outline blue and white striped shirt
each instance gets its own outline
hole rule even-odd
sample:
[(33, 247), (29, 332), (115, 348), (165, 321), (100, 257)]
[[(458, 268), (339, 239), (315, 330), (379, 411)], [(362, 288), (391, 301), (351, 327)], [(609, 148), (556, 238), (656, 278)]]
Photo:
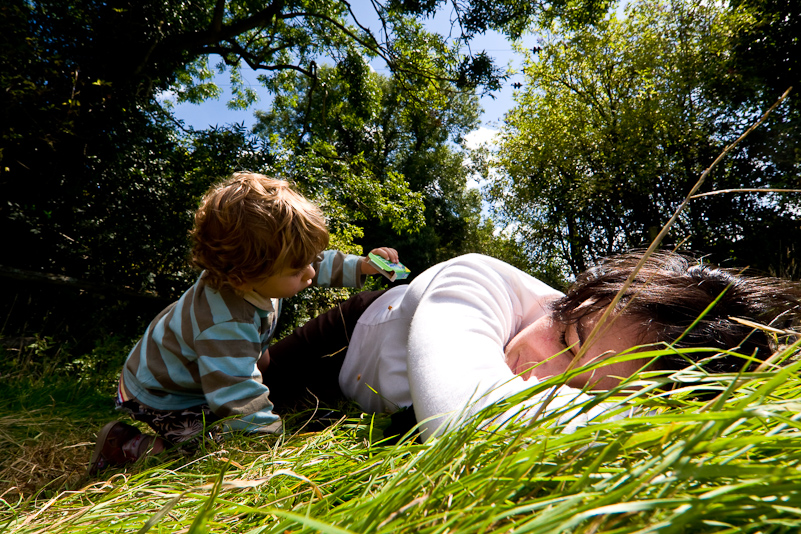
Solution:
[[(257, 362), (273, 336), (281, 308), (281, 299), (257, 299), (240, 296), (230, 289), (216, 290), (205, 284), (205, 272), (201, 274), (196, 283), (152, 321), (142, 338), (129, 354), (122, 373), (120, 390), (125, 399), (135, 398), (138, 402), (156, 410), (179, 410), (208, 403), (212, 412), (221, 417), (237, 416), (228, 426), (245, 430), (257, 430), (268, 426), (279, 420), (268, 397), (270, 391), (263, 383)], [(314, 264), (316, 275), (313, 284), (325, 287), (362, 287), (365, 277), (359, 275), (358, 264), (362, 257), (334, 251), (325, 251)]]

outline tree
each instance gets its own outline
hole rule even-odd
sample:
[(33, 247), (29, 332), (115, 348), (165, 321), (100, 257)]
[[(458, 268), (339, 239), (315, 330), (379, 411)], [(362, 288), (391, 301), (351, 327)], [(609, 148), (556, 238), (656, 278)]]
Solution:
[[(40, 308), (13, 309), (21, 327), (45, 332), (27, 318), (57, 315), (72, 320), (72, 331), (84, 333), (105, 322), (114, 328), (134, 323), (120, 316), (116, 298), (101, 288), (115, 287), (125, 294), (138, 293), (168, 297), (187, 284), (186, 235), (198, 197), (211, 183), (239, 169), (270, 170), (276, 153), (235, 124), (197, 133), (182, 127), (161, 104), (160, 95), (172, 90), (180, 101), (199, 101), (219, 94), (210, 80), (214, 69), (230, 73), (236, 96), (231, 106), (251, 106), (255, 94), (242, 84), (240, 69), (244, 63), (259, 71), (266, 88), (278, 92), (287, 71), (304, 76), (310, 89), (317, 86), (317, 62), (358, 56), (383, 60), (393, 73), (404, 98), (439, 109), (450, 100), (440, 89), (468, 91), (496, 88), (501, 72), (481, 53), (461, 53), (470, 36), (457, 29), (455, 42), (426, 31), (420, 20), (444, 7), (437, 3), (371, 2), (366, 12), (340, 0), (287, 0), (275, 1), (191, 0), (185, 1), (11, 0), (0, 5), (0, 182), (3, 192), (0, 221), (6, 249), (0, 267), (45, 273), (61, 280), (78, 280), (73, 296), (53, 295), (45, 288), (21, 288), (18, 283), (4, 285), (3, 300), (7, 317), (14, 302), (40, 302)], [(308, 153), (306, 163), (320, 179), (301, 186), (325, 204), (334, 218), (352, 225), (337, 234), (338, 244), (348, 246), (359, 232), (360, 205), (338, 203), (346, 191), (354, 196), (375, 193), (373, 176), (355, 174), (345, 187), (331, 180), (341, 162), (323, 150)], [(414, 225), (419, 210), (406, 208), (416, 202), (398, 178), (373, 197), (375, 209), (394, 213), (397, 224)], [(600, 15), (597, 1), (554, 0), (555, 13)], [(92, 301), (73, 306), (72, 297), (84, 298), (87, 287), (95, 287)], [(486, 9), (479, 1), (458, 5), (459, 10)], [(371, 31), (365, 21), (370, 12), (377, 19)], [(368, 167), (355, 164), (354, 174)]]
[[(525, 68), (529, 87), (518, 96), (516, 108), (508, 115), (498, 156), (501, 175), (489, 192), (503, 221), (515, 226), (531, 257), (546, 264), (557, 258), (566, 272), (580, 273), (598, 257), (649, 244), (705, 169), (728, 142), (734, 140), (757, 115), (755, 108), (732, 109), (711, 90), (718, 82), (734, 23), (719, 7), (676, 1), (645, 0), (632, 5), (623, 21), (613, 18), (594, 27), (572, 31), (555, 25), (538, 56), (531, 56)], [(752, 195), (723, 195), (696, 200), (682, 215), (665, 245), (685, 244), (692, 249), (712, 254), (715, 261), (749, 265), (767, 270), (787, 249), (770, 239), (770, 226), (780, 221), (785, 229), (793, 228), (793, 215), (782, 206), (786, 200)], [(704, 190), (761, 187), (778, 184), (778, 162), (755, 142), (747, 145), (709, 178)], [(754, 235), (764, 242), (759, 251), (753, 250)]]
[[(13, 0), (0, 6), (0, 82), (0, 120), (6, 127), (0, 136), (0, 181), (6, 201), (0, 208), (0, 224), (4, 234), (13, 237), (9, 247), (19, 252), (3, 261), (17, 267), (51, 271), (138, 288), (152, 289), (153, 272), (135, 262), (122, 269), (112, 259), (120, 255), (142, 257), (154, 254), (152, 245), (136, 250), (123, 239), (140, 229), (132, 224), (109, 225), (109, 199), (116, 215), (136, 213), (147, 202), (149, 223), (172, 210), (183, 213), (194, 199), (179, 190), (188, 164), (184, 159), (191, 146), (158, 103), (158, 94), (173, 89), (180, 100), (197, 101), (214, 96), (218, 90), (209, 80), (212, 74), (211, 57), (220, 57), (219, 68), (230, 72), (237, 98), (233, 105), (248, 106), (255, 95), (241, 83), (239, 72), (242, 63), (264, 73), (260, 80), (273, 90), (279, 90), (283, 72), (302, 73), (314, 86), (317, 62), (326, 57), (338, 61), (353, 54), (383, 59), (394, 74), (400, 91), (426, 105), (440, 106), (448, 102), (439, 89), (456, 85), (468, 91), (480, 84), (496, 88), (500, 73), (483, 54), (461, 54), (459, 46), (488, 24), (510, 27), (511, 22), (502, 16), (500, 5), (516, 6), (511, 0), (487, 4), (477, 1), (454, 5), (455, 12), (467, 15), (468, 25), (452, 46), (444, 37), (428, 33), (419, 21), (443, 7), (438, 2), (370, 2), (378, 30), (370, 30), (363, 21), (368, 15), (339, 0), (251, 2), (199, 0), (180, 2), (69, 0)], [(604, 2), (555, 0), (522, 10), (528, 17), (548, 8), (555, 15), (592, 19), (600, 15)], [(163, 220), (157, 226), (175, 229), (173, 221)], [(129, 189), (148, 192), (146, 197), (128, 194)], [(482, 13), (499, 19), (481, 22)], [(220, 176), (204, 176), (205, 185)], [(178, 198), (187, 198), (187, 203), (171, 204)], [(36, 194), (31, 194), (29, 183), (36, 183)]]
[[(320, 66), (317, 78), (319, 89), (311, 92), (308, 79), (289, 73), (283, 84), (287, 91), (277, 94), (270, 111), (257, 113), (260, 120), (254, 130), (272, 141), (267, 143), (276, 150), (277, 168), (307, 183), (317, 183), (322, 177), (310, 176), (310, 169), (319, 168), (307, 162), (322, 155), (329, 162), (322, 174), (341, 186), (356, 177), (372, 180), (372, 186), (357, 196), (346, 190), (336, 198), (336, 204), (346, 209), (326, 211), (334, 215), (331, 226), (337, 229), (352, 228), (350, 221), (359, 221), (359, 242), (368, 247), (383, 243), (399, 248), (404, 262), (417, 273), (435, 263), (492, 240), (492, 225), (481, 221), (481, 201), (478, 191), (467, 188), (468, 168), (464, 165), (465, 152), (461, 146), (464, 134), (475, 128), (478, 116), (478, 106), (476, 97), (452, 90), (447, 104), (440, 109), (421, 106), (417, 100), (408, 98), (396, 80), (371, 72), (362, 58), (350, 55), (334, 67)], [(403, 184), (407, 201), (405, 218), (387, 210), (388, 203), (381, 196), (395, 190)], [(398, 224), (407, 218), (415, 223), (409, 226)], [(335, 189), (329, 185), (327, 189), (332, 195)]]

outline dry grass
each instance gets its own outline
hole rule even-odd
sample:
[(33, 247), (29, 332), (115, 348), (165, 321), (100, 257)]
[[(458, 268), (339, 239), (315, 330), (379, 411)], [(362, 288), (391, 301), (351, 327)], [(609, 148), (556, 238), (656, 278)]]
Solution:
[(22, 500), (51, 495), (64, 489), (74, 489), (82, 484), (97, 432), (104, 422), (114, 417), (110, 396), (105, 386), (92, 385), (60, 371), (45, 377), (36, 366), (22, 366), (19, 359), (12, 359), (8, 353), (0, 354), (4, 367), (13, 371), (0, 374), (0, 465), (0, 496), (6, 500)]
[(65, 487), (76, 487), (84, 476), (94, 442), (94, 430), (53, 416), (52, 411), (36, 410), (31, 412), (0, 417), (0, 492), (4, 498), (27, 498), (48, 489), (56, 490)]

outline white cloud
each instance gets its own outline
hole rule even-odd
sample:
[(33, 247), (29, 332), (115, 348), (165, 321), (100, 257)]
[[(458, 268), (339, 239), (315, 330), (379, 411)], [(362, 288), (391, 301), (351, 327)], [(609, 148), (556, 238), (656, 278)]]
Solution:
[[(484, 127), (480, 127), (464, 136), (466, 148), (473, 150), (485, 147), (492, 152), (497, 149), (496, 144), (498, 140), (499, 130)], [(469, 176), (466, 184), (468, 188), (475, 189), (482, 191), (497, 171), (493, 169), (489, 169), (490, 176), (486, 178), (476, 173)], [(490, 206), (485, 199), (482, 203), (482, 218), (486, 219), (490, 214)], [(469, 158), (464, 165), (471, 165)]]
[(465, 143), (467, 148), (471, 149), (475, 149), (485, 144), (489, 145), (493, 145), (499, 132), (498, 130), (481, 127), (465, 135)]
[(170, 90), (165, 90), (156, 95), (156, 99), (161, 102), (166, 101), (172, 101), (176, 97), (176, 93), (174, 91)]

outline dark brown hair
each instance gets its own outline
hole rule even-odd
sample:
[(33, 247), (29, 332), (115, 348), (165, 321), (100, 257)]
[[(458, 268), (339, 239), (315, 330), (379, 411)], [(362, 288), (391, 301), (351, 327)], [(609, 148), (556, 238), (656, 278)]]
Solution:
[[(797, 284), (772, 277), (752, 276), (736, 270), (719, 268), (677, 253), (656, 253), (649, 257), (621, 298), (618, 309), (622, 315), (642, 322), (646, 338), (651, 342), (671, 343), (676, 347), (709, 347), (719, 349), (735, 349), (742, 354), (764, 360), (775, 350), (775, 344), (768, 333), (740, 323), (731, 318), (740, 318), (781, 329), (797, 325), (801, 309), (801, 290)], [(555, 302), (553, 309), (555, 319), (565, 323), (575, 322), (593, 312), (604, 309), (613, 299), (642, 257), (642, 253), (634, 252), (605, 259), (578, 277), (564, 297)], [(711, 360), (704, 368), (710, 372), (736, 372), (744, 367), (744, 359), (727, 355)], [(689, 366), (686, 358), (697, 359), (711, 356), (707, 353), (663, 356), (658, 365), (664, 369), (679, 369)], [(698, 323), (690, 330), (686, 331), (697, 319)]]
[(297, 192), (285, 181), (254, 173), (234, 173), (229, 179), (211, 188), (205, 195), (195, 215), (194, 227), (190, 235), (193, 243), (192, 260), (200, 268), (206, 270), (207, 283), (218, 290), (226, 286), (238, 291), (237, 287), (247, 283), (253, 283), (286, 269), (295, 269), (311, 263), (316, 256), (328, 246), (329, 235), (324, 217), (320, 209)]

